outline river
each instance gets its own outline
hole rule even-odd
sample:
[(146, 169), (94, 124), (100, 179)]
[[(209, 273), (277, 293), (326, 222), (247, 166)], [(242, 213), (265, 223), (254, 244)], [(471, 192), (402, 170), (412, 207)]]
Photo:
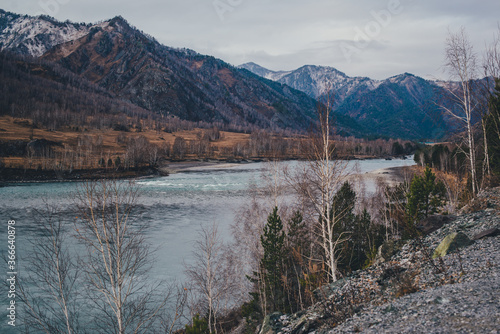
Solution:
[[(140, 206), (133, 217), (147, 223), (146, 238), (153, 248), (157, 249), (154, 268), (151, 275), (156, 278), (168, 280), (173, 279), (183, 279), (183, 263), (190, 260), (193, 244), (201, 227), (217, 223), (226, 241), (230, 239), (229, 227), (234, 221), (236, 211), (250, 199), (249, 188), (252, 184), (260, 185), (262, 176), (266, 171), (266, 163), (250, 163), (221, 167), (213, 167), (186, 172), (182, 172), (163, 177), (144, 178), (137, 181), (141, 192), (139, 202)], [(0, 188), (0, 217), (3, 229), (0, 248), (4, 254), (7, 249), (7, 221), (16, 220), (16, 246), (18, 258), (19, 278), (22, 279), (22, 270), (30, 270), (23, 267), (22, 257), (24, 252), (29, 252), (30, 246), (25, 239), (37, 235), (36, 225), (33, 221), (33, 212), (43, 208), (46, 202), (58, 205), (64, 213), (68, 222), (73, 221), (72, 196), (77, 188), (77, 182), (49, 182), (45, 183), (25, 183), (13, 184)], [(348, 167), (361, 174), (383, 168), (413, 165), (413, 159), (403, 160), (398, 159), (390, 160), (378, 159), (350, 162)], [(5, 309), (2, 305), (2, 327), (6, 321)], [(297, 164), (297, 162), (287, 162), (283, 164)], [(3, 272), (7, 275), (8, 270), (4, 267)], [(373, 184), (366, 187), (373, 190)]]

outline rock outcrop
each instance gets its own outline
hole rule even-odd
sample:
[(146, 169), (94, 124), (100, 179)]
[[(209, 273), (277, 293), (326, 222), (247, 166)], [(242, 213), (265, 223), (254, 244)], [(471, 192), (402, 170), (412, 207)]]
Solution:
[(468, 246), (474, 242), (468, 238), (464, 233), (460, 232), (455, 232), (446, 236), (436, 249), (432, 257), (433, 259), (444, 256), (458, 249)]

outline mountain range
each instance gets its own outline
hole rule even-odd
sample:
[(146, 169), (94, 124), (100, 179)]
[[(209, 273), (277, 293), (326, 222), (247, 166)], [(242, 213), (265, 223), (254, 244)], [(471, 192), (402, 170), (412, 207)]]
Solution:
[[(272, 71), (251, 62), (237, 67), (213, 57), (199, 54), (189, 49), (177, 49), (162, 45), (152, 37), (136, 29), (121, 17), (93, 24), (61, 22), (47, 16), (20, 15), (0, 10), (0, 50), (11, 54), (3, 57), (24, 57), (22, 61), (65, 70), (76, 78), (66, 81), (66, 85), (79, 81), (77, 86), (92, 86), (108, 99), (114, 99), (125, 105), (162, 117), (173, 117), (194, 122), (217, 123), (232, 129), (250, 129), (261, 128), (273, 130), (286, 129), (305, 132), (315, 123), (317, 103), (333, 92), (335, 116), (339, 133), (343, 135), (377, 135), (413, 139), (429, 138), (434, 139), (442, 137), (453, 125), (443, 115), (438, 104), (447, 94), (442, 84), (406, 73), (384, 80), (375, 80), (364, 77), (350, 77), (334, 68), (308, 65), (293, 71)], [(12, 109), (11, 103), (19, 103), (5, 97), (2, 108)], [(40, 73), (29, 71), (24, 82), (29, 86), (30, 76), (40, 77)], [(56, 77), (44, 75), (42, 79), (60, 82)]]
[(350, 77), (335, 68), (322, 66), (307, 65), (292, 71), (272, 71), (253, 63), (247, 63), (239, 66), (265, 78), (284, 84), (304, 92), (310, 96), (321, 101), (332, 95), (336, 112), (353, 118), (366, 131), (373, 134), (415, 139), (422, 138), (441, 138), (447, 131), (456, 129), (456, 125), (443, 112), (441, 105), (453, 108), (449, 101), (447, 85), (456, 85), (453, 83), (427, 80), (411, 74), (406, 73), (383, 80), (376, 80), (365, 77)]
[(0, 49), (19, 55), (34, 57), (38, 62), (50, 63), (73, 73), (82, 80), (98, 86), (110, 96), (135, 105), (156, 115), (175, 117), (193, 122), (222, 123), (235, 128), (300, 129), (309, 127), (313, 123), (316, 107), (316, 100), (287, 86), (263, 79), (249, 72), (240, 70), (220, 60), (185, 49), (176, 49), (165, 46), (128, 24), (123, 18), (119, 17), (92, 25), (67, 22), (62, 23), (45, 16), (33, 17), (1, 11), (0, 16)]

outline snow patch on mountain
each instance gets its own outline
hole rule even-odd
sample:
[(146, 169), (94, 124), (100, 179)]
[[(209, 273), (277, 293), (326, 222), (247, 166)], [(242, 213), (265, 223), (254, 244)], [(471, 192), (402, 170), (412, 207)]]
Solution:
[(298, 69), (291, 71), (272, 71), (254, 63), (247, 63), (239, 66), (239, 68), (243, 68), (248, 70), (259, 76), (287, 85), (293, 88), (304, 92), (314, 98), (318, 98), (331, 92), (335, 92), (336, 103), (339, 103), (347, 97), (361, 89), (370, 91), (379, 87), (383, 81), (375, 80), (365, 77), (349, 77), (344, 73), (332, 67), (325, 66), (305, 65)]
[(15, 50), (16, 53), (38, 57), (42, 55), (51, 48), (57, 45), (80, 38), (88, 34), (90, 30), (93, 26), (67, 22), (63, 23), (57, 22), (45, 16), (32, 17), (28, 16), (21, 16), (5, 12), (0, 12), (0, 19), (2, 22), (0, 34), (0, 50)]

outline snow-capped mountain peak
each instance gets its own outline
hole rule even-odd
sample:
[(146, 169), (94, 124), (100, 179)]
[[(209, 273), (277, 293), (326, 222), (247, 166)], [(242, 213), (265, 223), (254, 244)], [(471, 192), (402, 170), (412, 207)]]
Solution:
[(337, 100), (342, 100), (355, 91), (360, 86), (370, 90), (377, 88), (380, 84), (380, 81), (371, 79), (364, 77), (349, 77), (344, 73), (332, 67), (312, 65), (305, 65), (293, 71), (272, 71), (254, 63), (247, 63), (239, 66), (239, 68), (244, 68), (262, 77), (285, 84), (291, 87), (304, 92), (312, 97), (317, 98), (331, 91), (335, 91)]

